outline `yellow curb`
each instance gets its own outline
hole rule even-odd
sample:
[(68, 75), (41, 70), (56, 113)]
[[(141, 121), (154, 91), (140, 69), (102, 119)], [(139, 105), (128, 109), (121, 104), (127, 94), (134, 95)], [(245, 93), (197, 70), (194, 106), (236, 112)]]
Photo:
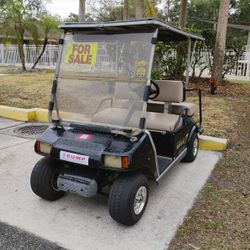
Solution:
[(35, 113), (35, 120), (41, 122), (48, 122), (48, 110), (44, 109), (36, 108), (33, 109)]
[(30, 121), (35, 120), (35, 115), (36, 115), (34, 110), (32, 109), (26, 109), (11, 107), (0, 105), (0, 117), (8, 118), (21, 121)]
[[(0, 117), (23, 121), (33, 121), (44, 122), (48, 122), (48, 110), (39, 108), (29, 109), (11, 107), (0, 105)], [(213, 137), (209, 136), (208, 136), (203, 135), (199, 136), (199, 148), (204, 150), (221, 151), (225, 150), (227, 146), (227, 139)]]
[(199, 148), (204, 150), (221, 151), (225, 150), (227, 146), (228, 140), (223, 138), (219, 138), (208, 136), (202, 135), (200, 136), (199, 137)]

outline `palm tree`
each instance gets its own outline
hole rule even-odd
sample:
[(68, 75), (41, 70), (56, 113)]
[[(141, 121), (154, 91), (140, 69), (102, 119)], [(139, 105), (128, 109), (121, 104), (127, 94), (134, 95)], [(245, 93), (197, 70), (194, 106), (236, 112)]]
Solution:
[(22, 65), (22, 71), (26, 71), (25, 62), (25, 55), (23, 47), (24, 45), (24, 33), (25, 31), (35, 38), (38, 36), (37, 33), (37, 28), (35, 24), (35, 22), (31, 15), (27, 11), (22, 1), (20, 1), (8, 0), (4, 6), (1, 10), (1, 15), (3, 20), (1, 24), (0, 25), (0, 30), (3, 36), (4, 35), (8, 40), (8, 38), (13, 37), (16, 39), (19, 55), (20, 60)]
[[(229, 11), (230, 0), (221, 0), (220, 5), (219, 15), (218, 22), (216, 38), (216, 40), (214, 48), (213, 59), (212, 74), (212, 78), (214, 81), (215, 85), (217, 84), (221, 84), (222, 80), (223, 67), (224, 61), (225, 49), (226, 41), (227, 27)], [(211, 92), (213, 95), (216, 88), (216, 86), (211, 86)]]
[(58, 27), (59, 23), (59, 20), (56, 18), (52, 16), (48, 15), (43, 15), (40, 21), (40, 25), (44, 38), (42, 51), (41, 51), (34, 64), (32, 67), (32, 69), (34, 69), (41, 58), (43, 54), (45, 51), (46, 47), (48, 43), (48, 36), (51, 31), (56, 31)]
[(144, 0), (136, 0), (136, 18), (139, 19), (144, 17)]
[(123, 13), (123, 20), (129, 19), (129, 0), (124, 0)]
[(187, 5), (187, 0), (181, 0), (180, 6), (179, 21), (178, 26), (181, 30), (182, 29), (185, 27), (186, 21)]
[(84, 0), (79, 0), (79, 22), (84, 22), (85, 20), (85, 7), (86, 1)]

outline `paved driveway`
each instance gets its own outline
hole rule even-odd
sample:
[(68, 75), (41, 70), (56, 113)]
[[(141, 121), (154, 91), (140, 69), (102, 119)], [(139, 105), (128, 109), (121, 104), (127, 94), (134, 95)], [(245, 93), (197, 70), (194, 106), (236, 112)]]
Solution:
[(216, 163), (220, 157), (220, 153), (205, 151), (200, 151), (198, 157), (194, 163), (190, 164), (181, 164), (177, 167), (171, 170), (168, 175), (164, 178), (159, 186), (151, 185), (149, 201), (146, 211), (139, 223), (132, 227), (126, 227), (118, 224), (112, 220), (108, 213), (107, 198), (101, 195), (94, 198), (88, 199), (69, 194), (58, 201), (54, 202), (49, 202), (41, 199), (32, 193), (29, 183), (30, 174), (35, 163), (40, 157), (33, 152), (33, 147), (34, 141), (30, 139), (17, 137), (9, 134), (8, 126), (14, 126), (21, 123), (0, 119), (0, 187), (1, 193), (0, 216), (0, 221), (16, 226), (43, 238), (54, 242), (63, 247), (70, 249), (108, 249), (131, 250), (129, 249), (144, 250), (161, 250), (166, 249), (177, 228), (182, 222), (185, 215), (192, 206), (198, 193), (208, 178)]

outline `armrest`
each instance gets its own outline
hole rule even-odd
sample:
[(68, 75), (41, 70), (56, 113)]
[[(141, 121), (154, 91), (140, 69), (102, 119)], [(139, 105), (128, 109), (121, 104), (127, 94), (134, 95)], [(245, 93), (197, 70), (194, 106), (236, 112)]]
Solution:
[(170, 106), (170, 111), (172, 114), (183, 115), (187, 116), (188, 110), (187, 108), (183, 106), (177, 105), (171, 103)]
[[(201, 93), (201, 89), (197, 88), (184, 88), (184, 93), (189, 92), (197, 92), (199, 99), (199, 121), (200, 119), (199, 124), (199, 128), (202, 129), (202, 106)], [(186, 99), (186, 94), (184, 95), (185, 97)]]

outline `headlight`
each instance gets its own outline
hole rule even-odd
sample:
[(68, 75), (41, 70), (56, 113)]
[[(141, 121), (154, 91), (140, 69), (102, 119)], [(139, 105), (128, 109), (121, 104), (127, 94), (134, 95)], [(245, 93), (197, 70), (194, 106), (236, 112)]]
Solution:
[(49, 155), (51, 151), (52, 146), (51, 145), (47, 143), (41, 142), (37, 140), (35, 144), (35, 152), (40, 153), (47, 154)]
[(119, 156), (105, 155), (104, 158), (104, 165), (108, 167), (118, 168), (122, 168), (127, 169), (129, 164), (129, 161), (128, 156)]

